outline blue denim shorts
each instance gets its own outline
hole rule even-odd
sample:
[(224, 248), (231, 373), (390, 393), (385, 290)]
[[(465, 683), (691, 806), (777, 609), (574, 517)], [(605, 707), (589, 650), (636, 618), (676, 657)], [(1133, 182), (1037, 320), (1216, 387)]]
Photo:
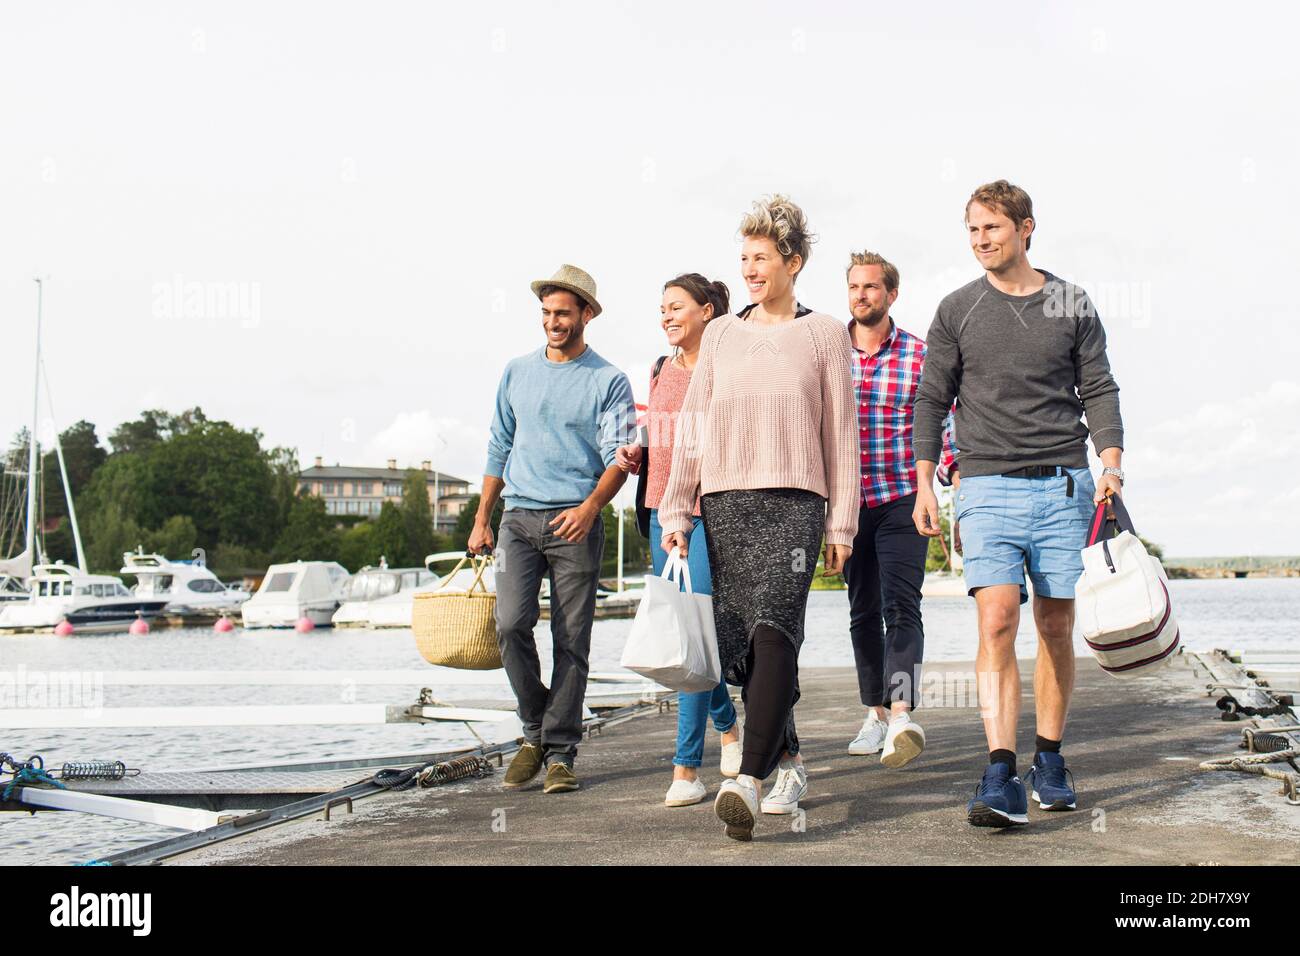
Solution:
[(1095, 484), (1088, 468), (1068, 469), (1073, 482), (1073, 496), (1068, 494), (1070, 482), (1065, 475), (1043, 478), (1012, 478), (995, 475), (962, 477), (958, 494), (956, 512), (963, 548), (964, 572), (969, 594), (986, 585), (1017, 584), (1020, 589), (1020, 603), (1027, 601), (1026, 570), (1038, 596), (1074, 599), (1076, 584), (1083, 571), (1081, 551), (1085, 546), (1094, 510)]

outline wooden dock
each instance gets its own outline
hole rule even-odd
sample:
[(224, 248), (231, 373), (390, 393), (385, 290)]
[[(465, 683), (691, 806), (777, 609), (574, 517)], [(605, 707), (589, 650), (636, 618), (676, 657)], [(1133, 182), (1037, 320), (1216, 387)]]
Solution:
[[(1065, 748), (1079, 791), (1079, 809), (1065, 814), (1031, 810), (1029, 826), (1003, 831), (972, 828), (963, 810), (985, 764), (985, 743), (973, 699), (959, 699), (972, 665), (956, 663), (930, 666), (925, 675), (954, 694), (916, 712), (929, 738), (926, 753), (904, 771), (888, 771), (874, 758), (851, 757), (844, 751), (862, 718), (852, 669), (805, 669), (797, 715), (811, 782), (802, 818), (763, 817), (752, 845), (726, 840), (708, 802), (690, 808), (666, 809), (661, 801), (669, 780), (677, 714), (652, 712), (609, 728), (582, 746), (577, 763), (581, 792), (544, 796), (539, 784), (518, 793), (503, 790), (500, 776), (367, 798), (325, 823), (318, 814), (178, 857), (171, 862), (191, 864), (761, 864), (1151, 864), (1199, 865), (1288, 863), (1300, 848), (1300, 811), (1278, 795), (1277, 781), (1240, 774), (1199, 772), (1200, 761), (1240, 752), (1241, 724), (1222, 721), (1200, 677), (1181, 658), (1156, 676), (1121, 682), (1104, 674), (1091, 660), (1082, 660)], [(1032, 758), (1032, 662), (1021, 662), (1027, 700), (1019, 731), (1022, 768)], [(717, 735), (710, 730), (702, 775), (712, 796), (717, 786)]]

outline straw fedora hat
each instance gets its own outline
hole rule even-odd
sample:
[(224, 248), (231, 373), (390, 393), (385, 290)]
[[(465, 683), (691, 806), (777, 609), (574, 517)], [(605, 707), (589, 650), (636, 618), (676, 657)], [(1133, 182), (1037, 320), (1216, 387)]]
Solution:
[(530, 286), (535, 295), (541, 298), (540, 291), (544, 286), (553, 285), (570, 291), (586, 302), (593, 309), (593, 318), (601, 313), (602, 308), (596, 297), (596, 284), (593, 278), (585, 271), (572, 265), (563, 264), (551, 278), (533, 281)]

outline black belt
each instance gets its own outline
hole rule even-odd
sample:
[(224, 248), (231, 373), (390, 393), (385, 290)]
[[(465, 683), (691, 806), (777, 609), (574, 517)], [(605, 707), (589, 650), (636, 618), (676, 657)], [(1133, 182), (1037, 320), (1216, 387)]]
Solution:
[(1039, 466), (1030, 466), (1003, 473), (1002, 477), (1017, 478), (1041, 478), (1063, 476), (1067, 478), (1067, 497), (1074, 497), (1074, 480), (1066, 466), (1037, 465)]

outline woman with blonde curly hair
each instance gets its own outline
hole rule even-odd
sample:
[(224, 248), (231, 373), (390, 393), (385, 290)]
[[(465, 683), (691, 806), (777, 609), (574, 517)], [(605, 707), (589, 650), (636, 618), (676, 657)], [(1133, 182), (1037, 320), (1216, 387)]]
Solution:
[[(813, 238), (801, 208), (778, 194), (757, 202), (741, 224), (741, 272), (752, 304), (739, 312), (715, 318), (706, 328), (681, 413), (668, 484), (658, 510), (663, 550), (688, 553), (692, 506), (699, 494), (713, 583), (713, 604), (724, 679), (741, 687), (746, 710), (740, 776), (722, 783), (714, 807), (730, 838), (750, 840), (759, 814), (793, 814), (808, 787), (792, 713), (799, 696), (797, 661), (803, 638), (807, 596), (823, 539), (827, 575), (842, 571), (857, 530), (859, 455), (846, 325), (802, 306), (795, 297), (794, 282), (809, 258)], [(770, 795), (762, 800), (762, 780), (780, 768)]]

